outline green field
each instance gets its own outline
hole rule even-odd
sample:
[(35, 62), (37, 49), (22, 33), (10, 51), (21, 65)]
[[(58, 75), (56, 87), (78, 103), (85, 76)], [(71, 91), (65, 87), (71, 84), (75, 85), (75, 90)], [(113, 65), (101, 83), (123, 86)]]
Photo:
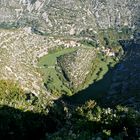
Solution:
[[(108, 74), (109, 69), (108, 65), (111, 64), (112, 66), (115, 65), (116, 62), (111, 58), (106, 58), (103, 62), (99, 56), (97, 59), (97, 61), (94, 65), (95, 68), (87, 78), (84, 84), (82, 85), (81, 89), (83, 89), (83, 90), (78, 92), (74, 97), (72, 97), (73, 102), (78, 102), (80, 103), (84, 101), (87, 99), (101, 96), (101, 95), (105, 94), (109, 87), (109, 83), (110, 85), (112, 75), (110, 71)], [(70, 89), (66, 86), (65, 85), (63, 80), (61, 78), (60, 80), (60, 75), (56, 69), (56, 67), (57, 57), (71, 52), (76, 51), (77, 48), (69, 48), (61, 51), (55, 52), (42, 57), (39, 61), (38, 63), (39, 69), (39, 71), (42, 75), (45, 84), (47, 89), (55, 96), (61, 96), (62, 94), (69, 95), (73, 95), (73, 94)], [(108, 76), (103, 76), (106, 75), (106, 72)], [(90, 86), (88, 85), (91, 84)], [(79, 97), (80, 94), (80, 99)]]
[(58, 57), (65, 54), (75, 51), (78, 48), (68, 48), (66, 49), (65, 49), (61, 51), (49, 54), (46, 55), (39, 59), (38, 65), (39, 67), (39, 72), (41, 73), (44, 80), (44, 84), (45, 82), (47, 86), (47, 89), (51, 91), (55, 96), (60, 95), (60, 93), (63, 94), (69, 94), (70, 96), (71, 92), (70, 89), (67, 88), (59, 78), (58, 73), (55, 68), (55, 65), (57, 61), (57, 57)]
[[(73, 52), (77, 50), (77, 48), (66, 48), (68, 49), (61, 50), (56, 52), (50, 53), (46, 55), (39, 59), (38, 66), (39, 67), (38, 69), (40, 73), (41, 73), (44, 80), (45, 85), (47, 89), (48, 90), (55, 96), (57, 97), (63, 95), (61, 94), (68, 95), (72, 95), (75, 93), (72, 93), (71, 89), (63, 82), (65, 82), (63, 78), (59, 78), (61, 77), (61, 74), (56, 70), (57, 62), (57, 57), (60, 57), (62, 55)], [(109, 70), (109, 66), (107, 65), (111, 64), (112, 66), (113, 67), (116, 63), (117, 62), (113, 60), (113, 58), (108, 57), (108, 58), (98, 56), (96, 59), (96, 61), (93, 61), (93, 67), (90, 74), (88, 76), (85, 81), (81, 86), (79, 90), (78, 88), (77, 91), (82, 90), (80, 93), (82, 92), (82, 96), (80, 95), (80, 100), (84, 101), (84, 99), (97, 96), (100, 94), (105, 93), (108, 86), (106, 86), (106, 81), (110, 81), (111, 77), (110, 75), (104, 82), (104, 76)], [(74, 98), (75, 101), (79, 99), (77, 99), (78, 95), (76, 95), (76, 98)], [(94, 85), (95, 83), (101, 83), (95, 86)], [(105, 59), (103, 60), (102, 61), (102, 57)], [(82, 47), (86, 48), (85, 46)], [(89, 88), (86, 87), (90, 86), (89, 87)], [(91, 83), (92, 85), (90, 85)], [(84, 95), (83, 93), (84, 91)]]

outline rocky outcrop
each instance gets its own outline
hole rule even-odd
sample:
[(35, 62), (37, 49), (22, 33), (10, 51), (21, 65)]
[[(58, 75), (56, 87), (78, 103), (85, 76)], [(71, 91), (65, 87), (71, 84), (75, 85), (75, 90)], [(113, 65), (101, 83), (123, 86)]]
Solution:
[(47, 47), (48, 41), (43, 39), (44, 37), (31, 34), (29, 34), (23, 30), (15, 30), (17, 31), (11, 30), (0, 30), (0, 79), (9, 79), (13, 80), (18, 81), (23, 88), (28, 92), (31, 91), (36, 94), (44, 88), (41, 89), (42, 85), (42, 79), (40, 75), (35, 67), (37, 62), (37, 56), (45, 52), (46, 55), (47, 53)]
[(87, 76), (91, 71), (93, 63), (93, 61), (96, 57), (96, 49), (88, 48), (90, 49), (88, 49), (81, 48), (76, 51), (59, 57), (57, 61), (58, 61), (58, 65), (60, 68), (64, 77), (69, 83), (71, 88), (76, 89), (78, 89), (85, 81)]
[(6, 26), (30, 26), (34, 29), (39, 30), (42, 32), (46, 33), (61, 34), (68, 34), (73, 35), (78, 34), (83, 30), (89, 28), (94, 28), (92, 29), (96, 30), (99, 28), (118, 28), (125, 25), (125, 26), (134, 27), (137, 19), (138, 12), (138, 8), (140, 4), (139, 0), (133, 0), (135, 1), (129, 0), (76, 0), (78, 1), (72, 0), (68, 0), (70, 1), (64, 0), (59, 1), (55, 0), (10, 0), (12, 1), (5, 0), (1, 0), (0, 3), (0, 21), (2, 25), (0, 26), (4, 26), (3, 23)]

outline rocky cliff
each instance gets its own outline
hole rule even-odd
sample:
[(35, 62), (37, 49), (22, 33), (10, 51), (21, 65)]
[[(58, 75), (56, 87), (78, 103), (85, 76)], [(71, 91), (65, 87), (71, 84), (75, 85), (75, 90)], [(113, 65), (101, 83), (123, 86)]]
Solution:
[(8, 27), (14, 26), (21, 27), (26, 26), (30, 26), (34, 29), (40, 30), (40, 31), (45, 33), (62, 34), (69, 34), (71, 35), (78, 34), (83, 30), (89, 28), (93, 28), (95, 31), (99, 28), (119, 28), (120, 26), (124, 26), (135, 27), (139, 11), (138, 9), (140, 4), (139, 0), (83, 0), (59, 0), (61, 1), (53, 0), (0, 0), (0, 20), (1, 26), (10, 26)]

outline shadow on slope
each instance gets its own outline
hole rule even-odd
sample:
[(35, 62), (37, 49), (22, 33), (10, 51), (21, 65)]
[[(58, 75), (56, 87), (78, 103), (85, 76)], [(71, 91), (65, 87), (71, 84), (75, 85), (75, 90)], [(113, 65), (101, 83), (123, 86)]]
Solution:
[(34, 113), (30, 111), (23, 112), (21, 110), (6, 106), (1, 106), (0, 109), (0, 139), (3, 140), (27, 140), (31, 139), (36, 140), (40, 140), (40, 139), (45, 137), (45, 132), (53, 133), (55, 131), (59, 128), (58, 124), (55, 118), (54, 120), (52, 115), (46, 115), (39, 113)]
[[(122, 61), (113, 68), (108, 71), (100, 81), (95, 82), (92, 84), (87, 88), (79, 92), (72, 96), (64, 96), (59, 100), (62, 100), (67, 103), (73, 105), (77, 105), (75, 106), (82, 104), (91, 99), (97, 101), (99, 105), (104, 107), (109, 106), (115, 106), (119, 104), (124, 105), (132, 106), (138, 102), (137, 104), (140, 104), (137, 100), (139, 100), (140, 98), (140, 94), (139, 82), (137, 81), (140, 81), (139, 74), (140, 74), (138, 70), (139, 70), (139, 61), (138, 61), (140, 57), (138, 53), (140, 51), (139, 46), (140, 45), (135, 44), (132, 42), (121, 42), (124, 44), (128, 43), (124, 47), (125, 55)], [(134, 102), (130, 101), (131, 98), (134, 98)], [(115, 94), (112, 92), (112, 86), (115, 93)], [(136, 88), (138, 93), (136, 93), (136, 89), (135, 91)], [(137, 107), (136, 107), (137, 109), (139, 108)], [(111, 93), (108, 92), (110, 92), (111, 90)]]
[(107, 95), (109, 89), (112, 81), (113, 73), (115, 69), (118, 66), (115, 66), (115, 67), (111, 69), (106, 73), (102, 79), (96, 82), (95, 82), (85, 89), (71, 96), (65, 96), (65, 95), (60, 98), (60, 100), (64, 100), (66, 102), (70, 104), (79, 105), (83, 104), (87, 101), (91, 99), (91, 100), (95, 100), (101, 104), (101, 101), (103, 97)]

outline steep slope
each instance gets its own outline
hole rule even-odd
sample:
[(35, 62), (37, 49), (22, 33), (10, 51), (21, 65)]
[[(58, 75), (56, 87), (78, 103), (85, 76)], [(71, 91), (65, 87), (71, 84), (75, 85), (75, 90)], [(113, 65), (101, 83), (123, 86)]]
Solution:
[(18, 81), (26, 91), (30, 91), (31, 90), (32, 92), (37, 94), (38, 92), (36, 91), (41, 91), (42, 79), (37, 70), (35, 67), (35, 65), (37, 62), (37, 57), (41, 56), (41, 54), (47, 54), (48, 46), (47, 48), (48, 41), (43, 39), (45, 38), (44, 37), (26, 33), (24, 30), (0, 30), (0, 75), (0, 79), (9, 79)]
[(0, 8), (1, 14), (0, 18), (1, 26), (10, 26), (8, 27), (15, 26), (30, 26), (34, 29), (39, 30), (42, 32), (46, 33), (61, 34), (69, 34), (71, 35), (78, 34), (83, 30), (89, 28), (94, 28), (92, 29), (96, 30), (99, 28), (118, 28), (121, 26), (128, 25), (126, 26), (133, 27), (135, 24), (135, 20), (136, 22), (135, 15), (139, 4), (139, 0), (118, 0), (81, 0), (68, 0), (70, 1), (64, 0), (59, 0), (61, 1), (53, 0), (14, 0), (10, 1), (6, 0), (1, 0), (0, 3)]
[[(83, 42), (89, 43), (94, 46), (107, 47), (117, 46), (117, 39), (112, 39), (109, 34), (107, 30), (114, 29), (118, 32), (115, 33), (121, 32), (124, 27), (128, 29), (137, 30), (135, 34), (137, 43), (139, 39), (138, 35), (139, 21), (139, 7), (140, 3), (139, 0), (97, 0), (59, 0), (61, 1), (53, 0), (0, 0), (0, 27), (9, 30), (1, 30), (0, 41), (0, 48), (1, 54), (0, 58), (2, 63), (0, 64), (1, 66), (0, 75), (1, 73), (1, 79), (5, 78), (6, 79), (10, 78), (20, 82), (25, 89), (30, 90), (35, 93), (41, 90), (43, 85), (43, 81), (41, 76), (36, 68), (37, 62), (40, 57), (48, 53), (48, 49), (54, 50), (59, 47), (63, 48), (72, 47), (80, 47)], [(83, 52), (82, 55), (84, 56), (86, 52)], [(76, 68), (77, 73), (80, 72)], [(102, 29), (107, 31), (102, 32)]]
[[(50, 49), (56, 49), (59, 45), (61, 46), (63, 45), (65, 49), (68, 46), (72, 47), (71, 43), (66, 40), (60, 39), (56, 39), (53, 37), (47, 37), (39, 35), (33, 34), (30, 32), (30, 28), (25, 28), (21, 29), (12, 29), (6, 30), (4, 29), (0, 29), (0, 79), (6, 79), (13, 80), (17, 82), (19, 82), (23, 89), (27, 92), (31, 92), (37, 95), (41, 92), (45, 92), (44, 83), (43, 79), (39, 71), (41, 68), (37, 66), (39, 58), (47, 54)], [(76, 42), (72, 41), (75, 47), (76, 47)]]
[(74, 89), (78, 88), (81, 84), (83, 84), (86, 79), (87, 75), (89, 74), (92, 68), (93, 63), (92, 65), (94, 58), (95, 60), (96, 54), (96, 50), (94, 49), (85, 49), (81, 48), (76, 51), (59, 57), (57, 61), (58, 61), (58, 65), (59, 65), (61, 70), (63, 74), (65, 79), (68, 81), (69, 81), (70, 86), (74, 88)]
[(111, 85), (109, 90), (108, 88), (108, 95), (109, 96), (105, 97), (107, 102), (109, 102), (109, 104), (114, 105), (114, 106), (118, 104), (129, 106), (135, 108), (135, 109), (140, 111), (139, 107), (140, 105), (140, 75), (139, 70), (140, 72), (140, 66), (139, 62), (140, 58), (140, 44), (136, 44), (132, 43), (133, 44), (128, 45), (126, 49), (126, 56), (125, 56), (123, 61), (118, 65), (114, 72), (112, 80), (112, 84)]

